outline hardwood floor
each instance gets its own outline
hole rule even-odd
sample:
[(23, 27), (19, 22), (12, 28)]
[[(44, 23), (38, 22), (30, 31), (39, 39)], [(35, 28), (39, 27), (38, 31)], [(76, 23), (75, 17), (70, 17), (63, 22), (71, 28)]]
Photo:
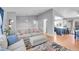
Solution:
[(48, 38), (50, 40), (55, 42), (60, 45), (73, 51), (79, 51), (79, 41), (77, 39), (77, 42), (74, 38), (74, 35), (68, 34), (70, 35), (65, 35), (61, 36), (57, 35), (53, 35), (45, 34)]

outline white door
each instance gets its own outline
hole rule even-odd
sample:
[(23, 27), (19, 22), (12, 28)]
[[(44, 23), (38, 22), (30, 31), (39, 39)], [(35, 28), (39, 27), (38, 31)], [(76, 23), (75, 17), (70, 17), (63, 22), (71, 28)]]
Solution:
[(47, 19), (44, 19), (43, 22), (43, 32), (46, 33), (46, 29)]

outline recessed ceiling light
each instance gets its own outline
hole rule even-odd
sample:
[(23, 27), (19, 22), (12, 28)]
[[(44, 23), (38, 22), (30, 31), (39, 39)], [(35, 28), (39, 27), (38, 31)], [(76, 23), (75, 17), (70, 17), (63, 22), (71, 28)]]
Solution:
[(57, 16), (54, 17), (55, 20), (62, 19), (64, 18)]
[(77, 16), (79, 16), (78, 14)]

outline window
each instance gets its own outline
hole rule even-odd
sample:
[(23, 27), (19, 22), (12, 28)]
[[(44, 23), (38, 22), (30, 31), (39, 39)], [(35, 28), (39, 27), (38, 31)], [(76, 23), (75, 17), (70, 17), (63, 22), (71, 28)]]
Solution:
[(33, 23), (34, 23), (34, 27), (38, 28), (38, 21), (34, 20)]

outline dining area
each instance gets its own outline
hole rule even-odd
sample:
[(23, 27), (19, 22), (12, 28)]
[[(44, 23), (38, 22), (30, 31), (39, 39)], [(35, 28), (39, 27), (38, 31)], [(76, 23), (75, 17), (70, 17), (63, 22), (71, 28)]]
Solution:
[(54, 30), (58, 36), (59, 35), (69, 34), (69, 32), (68, 28), (64, 27), (54, 27)]

